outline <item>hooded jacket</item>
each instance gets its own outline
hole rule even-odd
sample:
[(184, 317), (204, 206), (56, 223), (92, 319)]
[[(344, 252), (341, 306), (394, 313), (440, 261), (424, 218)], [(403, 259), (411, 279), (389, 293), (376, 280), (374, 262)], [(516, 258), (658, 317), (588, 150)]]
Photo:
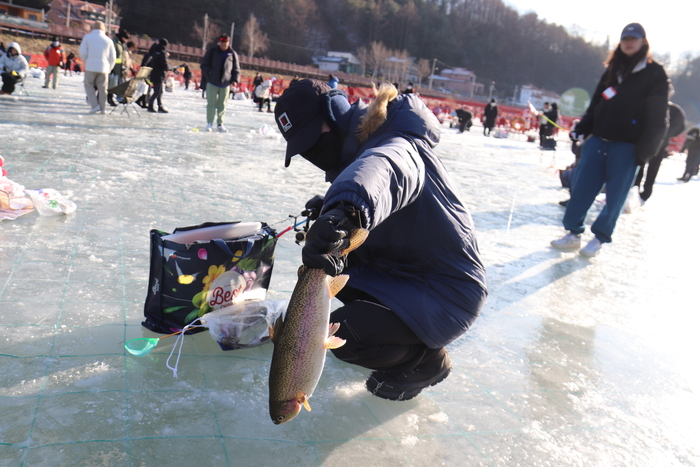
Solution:
[(485, 106), (484, 111), (484, 118), (485, 116), (484, 126), (492, 129), (495, 125), (496, 119), (498, 115), (498, 106), (495, 102), (491, 102)]
[[(9, 72), (15, 71), (23, 80), (25, 78), (29, 68), (27, 61), (22, 54), (20, 45), (16, 42), (11, 42), (7, 47), (6, 53), (0, 57), (0, 72), (4, 72), (6, 70)], [(10, 57), (8, 52), (10, 48), (14, 48), (19, 54), (15, 57)]]
[[(150, 81), (165, 81), (167, 74), (170, 69), (168, 58), (167, 48), (163, 45), (157, 42), (149, 51), (151, 57), (146, 65), (152, 68), (150, 75)], [(145, 56), (143, 60), (146, 60)]]
[(59, 43), (58, 47), (54, 47), (53, 43), (45, 48), (44, 55), (47, 60), (49, 66), (60, 66), (64, 60), (64, 53)]
[(663, 141), (668, 127), (668, 101), (669, 81), (663, 66), (655, 62), (646, 60), (639, 63), (628, 78), (614, 86), (615, 95), (609, 98), (602, 96), (607, 88), (607, 69), (601, 78), (593, 95), (589, 107), (574, 131), (585, 136), (592, 134), (602, 139), (635, 144), (638, 163), (645, 163), (658, 152)]
[(343, 201), (359, 208), (365, 225), (371, 232), (364, 244), (349, 256), (346, 272), (350, 277), (348, 284), (375, 297), (399, 316), (425, 344), (432, 348), (441, 348), (464, 333), (475, 319), (486, 295), (485, 271), (479, 255), (472, 219), (442, 163), (433, 151), (440, 138), (439, 121), (416, 95), (398, 95), (388, 106), (386, 120), (362, 143), (355, 135), (361, 119), (369, 110), (361, 100), (348, 107), (334, 123), (346, 137), (341, 157), (341, 166), (336, 173), (327, 172), (326, 177), (332, 184), (325, 196), (324, 205), (327, 209)]
[(85, 64), (84, 71), (108, 74), (113, 68), (116, 61), (116, 53), (113, 41), (106, 36), (105, 32), (99, 29), (95, 29), (84, 36), (80, 45), (79, 52), (80, 56)]
[(218, 44), (208, 49), (200, 64), (202, 73), (208, 83), (220, 87), (227, 87), (234, 83), (238, 83), (240, 78), (240, 70), (238, 57), (235, 51), (230, 47), (226, 51), (222, 51)]

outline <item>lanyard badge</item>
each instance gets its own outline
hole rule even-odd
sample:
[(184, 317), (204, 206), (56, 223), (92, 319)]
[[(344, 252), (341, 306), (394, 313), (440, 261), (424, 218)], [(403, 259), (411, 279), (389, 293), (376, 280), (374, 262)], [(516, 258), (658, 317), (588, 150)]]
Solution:
[(603, 98), (607, 100), (609, 100), (615, 96), (616, 94), (616, 90), (612, 86), (603, 91), (602, 94)]

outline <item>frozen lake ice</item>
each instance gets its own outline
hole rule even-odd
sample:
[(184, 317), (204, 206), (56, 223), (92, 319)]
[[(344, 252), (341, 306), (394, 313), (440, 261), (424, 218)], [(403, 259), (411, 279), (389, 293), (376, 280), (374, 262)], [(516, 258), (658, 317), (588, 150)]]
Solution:
[[(562, 234), (560, 200), (567, 198), (555, 170), (573, 161), (565, 140), (558, 151), (543, 153), (521, 136), (507, 139), (485, 138), (478, 125), (462, 136), (445, 124), (439, 151), (474, 216), (491, 294), (472, 330), (449, 346), (454, 368), (450, 378), (408, 402), (391, 402), (371, 396), (363, 386), (369, 371), (340, 362), (329, 353), (324, 373), (311, 401), (312, 410), (279, 427), (268, 419), (267, 384), (271, 345), (223, 353), (206, 332), (186, 337), (177, 380), (164, 364), (176, 338), (164, 339), (152, 353), (138, 358), (124, 351), (123, 343), (133, 337), (156, 336), (140, 326), (149, 272), (149, 229), (168, 230), (209, 221), (266, 221), (281, 231), (312, 195), (326, 190), (321, 172), (299, 158), (283, 168), (284, 144), (269, 113), (258, 113), (250, 101), (230, 101), (226, 124), (230, 133), (205, 134), (205, 102), (198, 92), (177, 89), (163, 98), (171, 114), (89, 115), (80, 76), (62, 77), (58, 90), (42, 89), (40, 79), (28, 80), (29, 96), (0, 96), (0, 151), (11, 179), (29, 188), (55, 188), (78, 205), (71, 216), (41, 217), (36, 213), (0, 223), (0, 380), (0, 465), (5, 466), (343, 466), (366, 465), (399, 466), (643, 466), (700, 465), (700, 341), (697, 337), (700, 288), (697, 205), (700, 181), (678, 184), (685, 158), (676, 154), (663, 163), (652, 198), (641, 210), (621, 216), (613, 242), (592, 260), (551, 249), (548, 242)], [(290, 298), (301, 253), (290, 234), (280, 237), (268, 299)]]

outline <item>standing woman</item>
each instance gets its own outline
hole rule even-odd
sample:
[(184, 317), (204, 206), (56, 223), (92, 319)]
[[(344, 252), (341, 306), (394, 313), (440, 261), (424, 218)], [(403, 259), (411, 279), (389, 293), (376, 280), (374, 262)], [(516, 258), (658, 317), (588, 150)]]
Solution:
[(579, 253), (584, 256), (592, 257), (598, 254), (603, 243), (611, 243), (614, 229), (638, 170), (638, 166), (645, 163), (656, 154), (667, 130), (669, 81), (663, 66), (651, 59), (648, 42), (643, 27), (637, 23), (631, 23), (623, 29), (620, 43), (606, 61), (607, 67), (594, 93), (589, 107), (572, 134), (574, 138), (589, 137), (584, 144), (563, 221), (564, 228), (570, 232), (563, 237), (551, 242), (552, 247), (564, 250), (579, 249), (581, 242), (581, 235), (585, 229), (585, 218), (597, 195), (606, 186), (606, 205), (590, 228), (595, 237)]

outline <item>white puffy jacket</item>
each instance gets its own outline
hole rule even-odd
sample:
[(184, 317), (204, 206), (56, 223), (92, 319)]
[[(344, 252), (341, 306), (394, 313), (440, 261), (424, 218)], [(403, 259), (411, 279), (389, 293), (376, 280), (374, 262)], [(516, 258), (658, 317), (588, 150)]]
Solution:
[(0, 57), (0, 72), (4, 72), (6, 70), (10, 72), (14, 71), (23, 79), (25, 78), (29, 68), (27, 61), (22, 54), (21, 48), (17, 42), (12, 42), (7, 46), (7, 50), (13, 48), (18, 51), (18, 55), (14, 57), (10, 57), (8, 53), (6, 53)]
[(103, 30), (95, 29), (83, 37), (79, 50), (80, 56), (85, 63), (85, 71), (104, 73), (109, 73), (112, 69), (116, 61), (116, 52), (113, 41), (107, 37)]

